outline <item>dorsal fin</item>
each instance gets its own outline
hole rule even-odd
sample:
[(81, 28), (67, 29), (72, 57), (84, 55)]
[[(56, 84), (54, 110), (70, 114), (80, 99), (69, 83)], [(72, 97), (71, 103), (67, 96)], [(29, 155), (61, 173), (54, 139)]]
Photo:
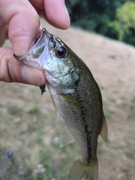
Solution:
[(102, 138), (103, 138), (105, 142), (108, 142), (108, 129), (105, 117), (104, 115), (103, 119), (102, 128), (100, 134)]

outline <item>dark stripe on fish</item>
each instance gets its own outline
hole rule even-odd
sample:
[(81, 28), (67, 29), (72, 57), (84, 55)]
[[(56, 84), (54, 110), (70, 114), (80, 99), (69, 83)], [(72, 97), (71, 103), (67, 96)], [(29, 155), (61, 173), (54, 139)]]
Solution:
[(84, 127), (85, 129), (87, 142), (87, 151), (88, 155), (87, 162), (88, 165), (91, 161), (92, 154), (91, 153), (92, 149), (91, 148), (91, 142), (90, 133), (88, 129), (88, 125), (85, 125)]
[[(88, 112), (87, 111), (84, 106), (80, 106), (82, 120), (84, 125), (84, 129), (86, 134), (87, 146), (87, 164), (89, 164), (91, 162), (92, 152), (91, 137), (92, 131), (89, 130), (89, 126), (86, 117), (87, 119), (87, 114), (84, 112)], [(81, 98), (79, 97), (78, 98), (81, 102)], [(83, 103), (84, 102), (79, 103), (82, 105)]]

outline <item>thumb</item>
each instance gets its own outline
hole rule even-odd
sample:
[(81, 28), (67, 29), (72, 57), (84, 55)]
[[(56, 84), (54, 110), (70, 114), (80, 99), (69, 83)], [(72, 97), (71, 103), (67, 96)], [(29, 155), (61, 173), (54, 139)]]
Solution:
[(37, 13), (33, 7), (29, 2), (29, 1), (3, 0), (5, 1), (0, 1), (0, 17), (3, 19), (4, 23), (8, 25), (8, 36), (12, 44), (13, 52), (18, 56), (24, 55), (28, 50), (30, 47), (30, 46), (34, 41), (36, 35), (39, 28), (39, 18)]
[(43, 69), (38, 68), (34, 68), (24, 64), (18, 61), (13, 57), (13, 53), (12, 49), (8, 48), (0, 48), (0, 81), (11, 82), (18, 82), (28, 84), (37, 85), (35, 86), (40, 86), (46, 83), (45, 73)]

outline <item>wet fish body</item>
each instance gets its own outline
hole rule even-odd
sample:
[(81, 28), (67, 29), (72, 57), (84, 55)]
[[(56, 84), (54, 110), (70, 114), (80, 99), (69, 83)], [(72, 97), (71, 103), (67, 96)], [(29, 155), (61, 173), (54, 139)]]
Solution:
[(45, 69), (46, 77), (48, 81), (47, 85), (58, 113), (63, 119), (68, 129), (72, 135), (78, 143), (81, 151), (81, 158), (76, 161), (70, 171), (68, 176), (68, 180), (78, 180), (82, 179), (91, 180), (98, 180), (98, 165), (96, 152), (97, 150), (97, 142), (99, 133), (106, 142), (107, 140), (107, 127), (103, 111), (101, 94), (98, 86), (91, 73), (89, 69), (81, 59), (61, 40), (57, 37), (52, 35), (43, 29), (41, 37), (39, 39), (33, 47), (25, 56), (18, 58), (21, 61), (33, 66), (37, 66), (41, 67)]

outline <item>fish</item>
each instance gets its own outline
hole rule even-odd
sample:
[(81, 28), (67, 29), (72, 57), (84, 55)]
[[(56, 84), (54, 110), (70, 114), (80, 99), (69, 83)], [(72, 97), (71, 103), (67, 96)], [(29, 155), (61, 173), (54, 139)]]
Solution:
[[(62, 40), (56, 36), (51, 34), (43, 27), (41, 35), (33, 46), (24, 56), (18, 57), (15, 56), (16, 59), (29, 65), (35, 67), (39, 67), (45, 69), (45, 75), (47, 79), (47, 86), (51, 95), (54, 105), (58, 113), (63, 119), (67, 128), (71, 134), (77, 142), (80, 148), (80, 152), (81, 156), (73, 165), (67, 177), (68, 180), (98, 180), (98, 163), (97, 154), (98, 136), (101, 135), (103, 139), (107, 142), (108, 136), (108, 129), (103, 110), (102, 96), (99, 87), (92, 74), (90, 70), (81, 58), (78, 57)], [(44, 93), (45, 87), (41, 89), (41, 93)]]

